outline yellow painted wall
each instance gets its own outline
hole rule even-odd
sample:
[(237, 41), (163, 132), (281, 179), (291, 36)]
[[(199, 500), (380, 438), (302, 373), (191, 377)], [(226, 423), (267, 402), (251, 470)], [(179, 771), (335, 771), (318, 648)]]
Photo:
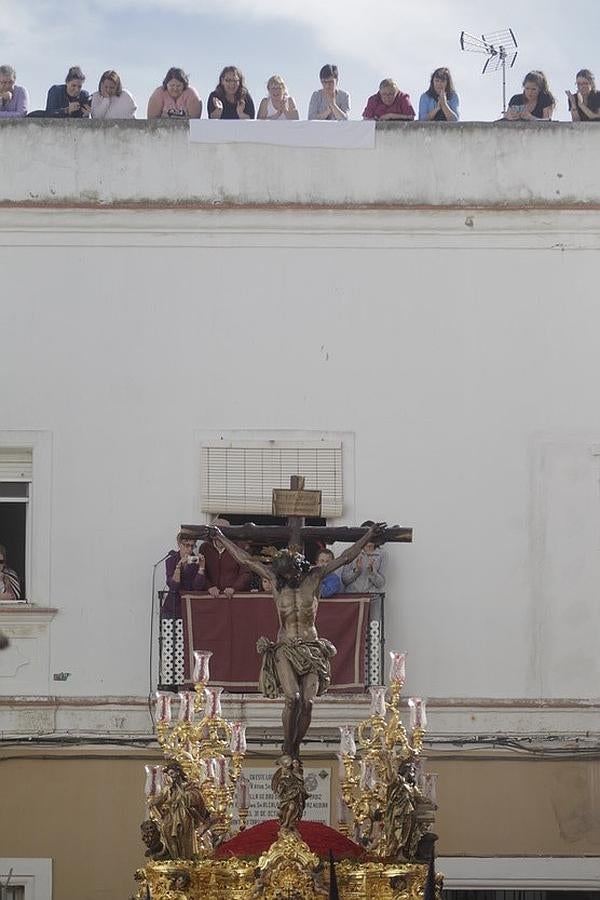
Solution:
[[(83, 748), (46, 752), (46, 758), (30, 748), (8, 748), (0, 756), (0, 793), (3, 811), (0, 821), (0, 857), (51, 857), (54, 862), (54, 900), (121, 900), (134, 892), (133, 873), (144, 861), (138, 826), (144, 816), (144, 762), (157, 762), (157, 756), (136, 751), (108, 757), (105, 752)], [(592, 855), (600, 852), (600, 760), (541, 760), (513, 757), (506, 759), (442, 758), (429, 761), (428, 769), (439, 772), (438, 855), (504, 855)]]

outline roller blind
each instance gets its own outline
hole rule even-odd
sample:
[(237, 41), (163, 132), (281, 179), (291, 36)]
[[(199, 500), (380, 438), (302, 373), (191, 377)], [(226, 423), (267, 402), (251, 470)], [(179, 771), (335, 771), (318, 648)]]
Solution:
[(32, 452), (31, 448), (12, 448), (0, 447), (0, 481), (32, 481)]
[(325, 518), (342, 516), (342, 451), (340, 442), (297, 443), (273, 441), (269, 442), (218, 442), (206, 444), (202, 447), (202, 510), (211, 513), (255, 513), (270, 514), (272, 510), (272, 489), (277, 488), (289, 488), (291, 475), (305, 476), (305, 489), (322, 490), (322, 514)]

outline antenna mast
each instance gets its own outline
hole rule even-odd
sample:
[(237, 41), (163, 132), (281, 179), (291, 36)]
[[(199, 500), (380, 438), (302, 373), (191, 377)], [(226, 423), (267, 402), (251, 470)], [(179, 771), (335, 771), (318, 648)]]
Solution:
[(502, 70), (502, 92), (503, 112), (506, 112), (506, 66), (513, 68), (517, 55), (517, 42), (513, 30), (510, 28), (503, 31), (498, 31), (479, 37), (463, 31), (460, 37), (460, 43), (462, 51), (480, 53), (487, 56), (483, 69), (482, 74)]

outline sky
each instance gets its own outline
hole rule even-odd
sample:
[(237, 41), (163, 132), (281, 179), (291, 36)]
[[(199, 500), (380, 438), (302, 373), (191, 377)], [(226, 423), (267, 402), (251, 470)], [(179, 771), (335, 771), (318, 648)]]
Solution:
[(489, 0), (376, 0), (227, 0), (223, 7), (200, 0), (82, 0), (72, 4), (56, 0), (0, 0), (0, 63), (9, 63), (17, 68), (17, 82), (29, 89), (31, 109), (43, 108), (49, 85), (62, 82), (70, 65), (79, 64), (87, 75), (86, 88), (92, 93), (103, 70), (114, 68), (138, 103), (138, 117), (145, 117), (147, 99), (172, 65), (183, 67), (204, 100), (215, 86), (222, 66), (234, 64), (241, 68), (256, 104), (266, 94), (265, 83), (272, 74), (282, 75), (304, 119), (312, 91), (320, 87), (318, 73), (323, 63), (336, 63), (340, 70), (339, 85), (352, 95), (351, 118), (360, 119), (367, 97), (377, 91), (380, 79), (392, 76), (417, 107), (420, 94), (427, 89), (432, 69), (446, 64), (451, 70), (461, 102), (461, 119), (490, 121), (502, 114), (501, 73), (480, 74), (486, 57), (460, 50), (459, 37), (463, 30), (479, 35), (512, 27), (520, 48), (514, 68), (507, 72), (507, 98), (518, 92), (524, 75), (531, 69), (544, 69), (557, 102), (555, 119), (569, 120), (564, 89), (573, 89), (576, 70), (586, 67), (600, 75), (600, 44), (597, 39), (600, 18), (600, 0), (531, 0), (526, 4), (512, 0), (500, 3)]

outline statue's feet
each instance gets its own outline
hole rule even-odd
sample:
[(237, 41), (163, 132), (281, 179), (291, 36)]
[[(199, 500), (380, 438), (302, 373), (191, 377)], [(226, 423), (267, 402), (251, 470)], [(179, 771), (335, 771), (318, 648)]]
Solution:
[(290, 769), (292, 768), (293, 761), (292, 756), (284, 751), (280, 757), (276, 761), (276, 766), (281, 768)]

